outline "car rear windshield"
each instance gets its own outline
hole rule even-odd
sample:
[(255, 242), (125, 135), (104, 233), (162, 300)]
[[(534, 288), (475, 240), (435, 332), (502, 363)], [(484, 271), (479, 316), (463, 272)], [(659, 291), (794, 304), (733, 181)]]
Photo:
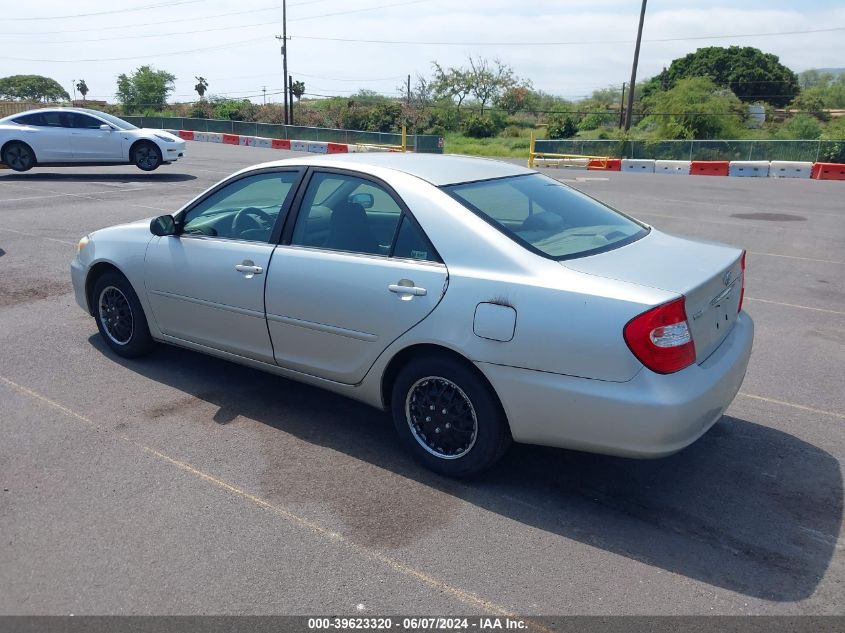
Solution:
[(539, 174), (529, 174), (446, 186), (442, 188), (462, 204), (489, 222), (514, 240), (530, 250), (551, 258), (562, 260), (585, 256), (617, 248), (636, 240), (647, 234), (647, 227), (589, 197), (546, 176)]

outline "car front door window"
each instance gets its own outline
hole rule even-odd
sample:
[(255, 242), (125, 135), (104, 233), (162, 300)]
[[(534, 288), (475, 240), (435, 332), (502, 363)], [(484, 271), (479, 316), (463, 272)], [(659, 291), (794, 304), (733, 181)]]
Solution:
[(239, 179), (217, 190), (187, 212), (182, 220), (182, 234), (188, 236), (203, 236), (261, 242), (268, 242), (286, 200), (299, 175), (297, 171), (263, 173)]

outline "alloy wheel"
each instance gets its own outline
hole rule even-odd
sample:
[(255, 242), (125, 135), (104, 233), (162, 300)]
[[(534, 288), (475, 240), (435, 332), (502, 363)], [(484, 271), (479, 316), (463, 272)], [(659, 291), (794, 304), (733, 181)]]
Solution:
[(474, 447), (477, 438), (478, 426), (475, 409), (465, 392), (455, 383), (442, 377), (429, 376), (417, 380), (410, 388), (407, 395), (405, 408), (406, 418), (414, 439), (427, 451), (440, 459), (456, 459), (464, 456)]
[(99, 315), (105, 333), (113, 342), (119, 345), (125, 345), (131, 340), (134, 329), (134, 320), (130, 304), (123, 292), (114, 286), (107, 286), (100, 294), (98, 303)]

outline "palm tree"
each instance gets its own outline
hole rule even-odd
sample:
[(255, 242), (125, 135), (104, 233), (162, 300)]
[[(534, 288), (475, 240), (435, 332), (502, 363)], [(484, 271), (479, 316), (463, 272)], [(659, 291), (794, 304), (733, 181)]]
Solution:
[(195, 77), (198, 83), (194, 87), (195, 91), (199, 94), (201, 100), (202, 100), (207, 89), (208, 83), (206, 79), (202, 77)]
[(75, 87), (79, 91), (83, 98), (84, 103), (86, 96), (89, 90), (86, 83), (84, 79), (82, 79), (77, 82)]

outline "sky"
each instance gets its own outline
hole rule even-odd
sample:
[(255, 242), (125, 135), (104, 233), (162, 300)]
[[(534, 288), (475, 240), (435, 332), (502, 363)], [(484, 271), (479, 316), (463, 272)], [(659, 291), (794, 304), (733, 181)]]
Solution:
[[(408, 75), (430, 76), (433, 59), (445, 66), (464, 66), (469, 55), (502, 60), (541, 91), (573, 99), (586, 97), (595, 89), (620, 84), (629, 78), (641, 0), (288, 0), (289, 73), (305, 83), (308, 95), (347, 95), (363, 88), (392, 96)], [(282, 0), (114, 0), (106, 4), (99, 0), (42, 0), (5, 4), (0, 24), (0, 77), (16, 74), (39, 74), (55, 78), (71, 94), (74, 81), (84, 77), (90, 90), (88, 98), (114, 101), (116, 77), (147, 63), (177, 76), (172, 101), (192, 101), (196, 75), (208, 79), (209, 94), (235, 98), (248, 97), (261, 104), (265, 87), (268, 101), (281, 101), (281, 57), (277, 35), (281, 34)], [(796, 72), (812, 68), (845, 66), (845, 0), (650, 0), (647, 8), (638, 76), (641, 80), (657, 73), (674, 59), (704, 46), (753, 46), (774, 54)]]

